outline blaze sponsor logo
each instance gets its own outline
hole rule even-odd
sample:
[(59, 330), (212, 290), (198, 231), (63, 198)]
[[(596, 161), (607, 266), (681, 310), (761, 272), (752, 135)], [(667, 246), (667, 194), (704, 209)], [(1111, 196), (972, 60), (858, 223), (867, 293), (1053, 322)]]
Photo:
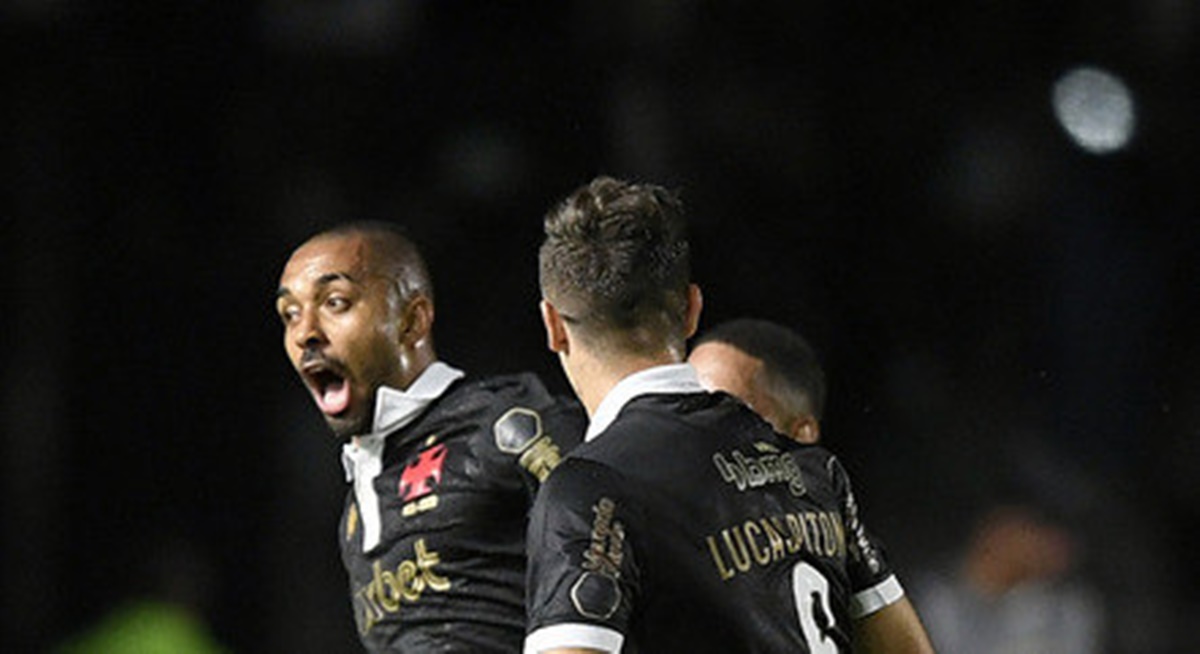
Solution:
[(403, 471), (400, 478), (398, 491), (401, 499), (407, 502), (418, 499), (432, 493), (434, 486), (440, 483), (442, 476), (442, 470), (446, 455), (446, 446), (442, 444), (423, 450), (415, 461), (409, 463)]
[(450, 590), (451, 582), (436, 571), (435, 567), (441, 563), (439, 554), (427, 548), (425, 539), (418, 539), (414, 545), (414, 558), (403, 560), (393, 569), (384, 569), (379, 561), (374, 562), (372, 579), (366, 584), (357, 588), (353, 596), (356, 621), (361, 634), (365, 635), (379, 622), (389, 616), (400, 612), (404, 604), (412, 604), (418, 602), (426, 591), (444, 592)]
[(770, 484), (786, 484), (794, 496), (805, 495), (806, 489), (800, 468), (789, 453), (779, 453), (777, 449), (765, 443), (756, 443), (756, 449), (766, 453), (761, 456), (747, 455), (735, 449), (727, 455), (720, 452), (713, 455), (713, 461), (723, 480), (736, 486), (739, 491), (758, 488)]

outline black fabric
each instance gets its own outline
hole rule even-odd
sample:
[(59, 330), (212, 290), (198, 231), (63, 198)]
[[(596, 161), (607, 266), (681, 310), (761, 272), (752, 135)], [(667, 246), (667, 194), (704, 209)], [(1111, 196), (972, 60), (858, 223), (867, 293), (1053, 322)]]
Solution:
[(579, 447), (556, 469), (535, 503), (530, 526), (530, 631), (557, 624), (585, 623), (607, 627), (625, 634), (624, 652), (849, 652), (850, 596), (891, 576), (881, 548), (860, 523), (847, 475), (832, 454), (821, 447), (802, 445), (778, 435), (751, 411), (723, 393), (678, 395), (644, 395), (631, 401), (602, 436)]
[(343, 562), (349, 574), (351, 599), (362, 642), (368, 652), (447, 653), (519, 652), (524, 633), (525, 536), (529, 509), (542, 477), (581, 439), (586, 419), (577, 404), (553, 399), (534, 375), (527, 374), (457, 382), (410, 425), (387, 437), (381, 474), (375, 480), (382, 526), (379, 545), (364, 553), (361, 520), (352, 490), (349, 494), (339, 533)]

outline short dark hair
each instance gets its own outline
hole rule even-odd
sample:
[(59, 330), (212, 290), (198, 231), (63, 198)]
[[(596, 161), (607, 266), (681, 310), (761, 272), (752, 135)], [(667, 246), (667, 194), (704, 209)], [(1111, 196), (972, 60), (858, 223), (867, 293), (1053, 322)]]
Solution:
[(695, 341), (693, 347), (709, 342), (725, 343), (762, 362), (767, 390), (789, 413), (807, 413), (820, 420), (823, 412), (826, 398), (826, 380), (816, 352), (804, 337), (795, 331), (776, 323), (759, 319), (741, 318), (722, 323), (707, 331)]
[(329, 228), (315, 235), (311, 240), (330, 237), (345, 237), (362, 234), (372, 244), (372, 255), (379, 257), (380, 271), (391, 279), (401, 301), (407, 303), (417, 295), (422, 295), (432, 301), (434, 296), (432, 279), (419, 248), (401, 225), (381, 220), (362, 220), (342, 223)]
[(657, 185), (632, 183), (600, 176), (574, 192), (544, 217), (545, 238), (539, 253), (541, 288), (544, 296), (553, 303), (566, 322), (576, 327), (584, 338), (599, 346), (611, 346), (641, 354), (667, 346), (683, 350), (686, 334), (686, 316), (691, 270), (683, 207), (677, 194)]

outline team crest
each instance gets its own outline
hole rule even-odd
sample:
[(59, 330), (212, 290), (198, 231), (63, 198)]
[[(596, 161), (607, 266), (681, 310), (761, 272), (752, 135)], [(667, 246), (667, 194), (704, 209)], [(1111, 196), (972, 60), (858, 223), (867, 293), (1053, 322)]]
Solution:
[(404, 502), (411, 502), (420, 499), (431, 494), (442, 478), (443, 466), (446, 456), (446, 447), (443, 443), (421, 451), (416, 460), (409, 463), (401, 473), (398, 488), (399, 495)]

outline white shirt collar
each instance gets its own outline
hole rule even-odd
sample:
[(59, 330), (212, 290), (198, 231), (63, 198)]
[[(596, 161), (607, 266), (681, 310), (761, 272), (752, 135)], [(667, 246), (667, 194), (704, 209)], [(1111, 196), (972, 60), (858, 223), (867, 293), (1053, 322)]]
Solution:
[(617, 417), (624, 406), (635, 397), (650, 394), (672, 394), (702, 392), (705, 390), (700, 383), (695, 369), (689, 363), (680, 363), (656, 366), (636, 372), (625, 377), (614, 386), (599, 404), (592, 418), (585, 436), (585, 441), (589, 441), (600, 435)]
[(383, 437), (409, 423), (427, 406), (442, 395), (454, 381), (464, 377), (464, 372), (439, 361), (429, 365), (407, 390), (400, 390), (382, 385), (377, 391), (374, 420), (371, 437)]
[(354, 438), (343, 446), (342, 459), (347, 482), (351, 482), (363, 528), (363, 551), (370, 551), (379, 544), (382, 531), (382, 519), (374, 481), (382, 471), (382, 456), (387, 437), (415, 420), (427, 406), (442, 396), (454, 381), (464, 376), (463, 372), (440, 362), (433, 362), (405, 391), (381, 386), (377, 391), (372, 433)]
[(348, 482), (355, 477), (355, 461), (361, 458), (364, 452), (373, 458), (381, 456), (384, 442), (387, 436), (410, 423), (430, 404), (443, 395), (453, 382), (465, 376), (464, 372), (439, 361), (428, 366), (406, 391), (382, 385), (377, 391), (375, 407), (371, 433), (357, 437), (343, 446), (342, 459)]

